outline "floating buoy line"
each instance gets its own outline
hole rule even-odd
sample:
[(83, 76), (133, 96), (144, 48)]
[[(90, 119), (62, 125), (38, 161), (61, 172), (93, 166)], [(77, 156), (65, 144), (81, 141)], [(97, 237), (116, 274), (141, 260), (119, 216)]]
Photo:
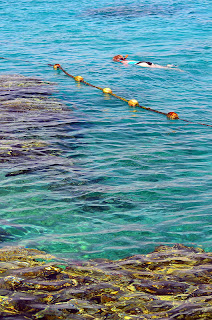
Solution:
[(82, 76), (74, 76), (70, 74), (65, 70), (64, 70), (60, 64), (53, 64), (55, 65), (49, 64), (49, 66), (52, 66), (54, 70), (61, 70), (63, 73), (72, 78), (77, 82), (81, 82), (85, 84), (86, 85), (93, 87), (100, 90), (104, 93), (110, 94), (111, 95), (123, 101), (127, 102), (129, 106), (134, 107), (139, 107), (146, 110), (165, 115), (168, 118), (172, 120), (177, 120), (177, 119), (181, 120), (185, 122), (197, 124), (207, 126), (212, 127), (212, 125), (201, 123), (191, 121), (184, 119), (179, 118), (178, 114), (174, 112), (169, 112), (167, 113), (160, 111), (147, 107), (145, 107), (139, 104), (139, 102), (135, 99), (128, 100), (113, 93), (111, 89), (109, 88), (102, 88), (86, 82)]
[(174, 120), (175, 119), (179, 119), (177, 113), (173, 112), (165, 113), (151, 108), (145, 107), (140, 105), (136, 99), (134, 99), (128, 100), (113, 93), (111, 89), (109, 88), (102, 88), (91, 84), (85, 81), (83, 77), (81, 76), (74, 76), (70, 74), (62, 68), (60, 64), (56, 64), (52, 65), (49, 65), (54, 67), (52, 68), (56, 70), (60, 70), (63, 72), (68, 76), (72, 78), (77, 82), (81, 82), (87, 85), (95, 88), (100, 90), (104, 93), (106, 93), (128, 103), (129, 106), (134, 107), (139, 107), (143, 109), (161, 114), (165, 115), (170, 119)]
[[(64, 70), (60, 64), (56, 63), (57, 64), (49, 64), (47, 65), (53, 67), (54, 70), (61, 70), (63, 73), (72, 78), (77, 82), (83, 83), (88, 86), (95, 88), (102, 91), (104, 93), (109, 94), (114, 97), (118, 99), (128, 103), (129, 106), (134, 107), (138, 107), (145, 110), (150, 111), (164, 115), (169, 119), (173, 120), (177, 120), (178, 119), (185, 122), (190, 123), (197, 124), (205, 126), (212, 127), (212, 125), (203, 123), (195, 122), (188, 120), (180, 118), (179, 117), (177, 113), (172, 111), (167, 113), (160, 111), (147, 107), (145, 107), (139, 104), (139, 103), (136, 99), (132, 99), (128, 100), (115, 94), (111, 89), (107, 87), (103, 88), (98, 86), (96, 86), (90, 83), (86, 82), (82, 76), (74, 76), (70, 74), (65, 70)], [(27, 63), (31, 63), (30, 61), (18, 59), (14, 59), (14, 60), (27, 62)], [(13, 60), (8, 58), (0, 57), (0, 59), (11, 60)]]

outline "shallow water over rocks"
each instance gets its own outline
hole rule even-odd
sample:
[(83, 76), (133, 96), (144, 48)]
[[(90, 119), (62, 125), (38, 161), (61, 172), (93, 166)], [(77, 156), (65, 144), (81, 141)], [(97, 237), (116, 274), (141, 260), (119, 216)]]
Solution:
[(54, 257), (41, 251), (19, 247), (5, 247), (0, 250), (0, 316), (4, 319), (43, 319), (47, 320), (54, 319), (127, 319), (161, 319), (165, 320), (172, 319), (212, 319), (212, 253), (206, 253), (201, 249), (176, 244), (172, 247), (164, 246), (157, 247), (152, 253), (145, 255), (137, 255), (118, 260), (96, 259), (88, 261), (58, 260)]
[[(27, 77), (20, 75), (0, 75), (0, 107), (1, 117), (0, 121), (1, 127), (1, 134), (0, 139), (1, 143), (0, 150), (0, 163), (15, 163), (18, 170), (8, 172), (5, 176), (8, 176), (28, 173), (45, 168), (45, 162), (47, 167), (66, 163), (60, 156), (62, 151), (54, 144), (52, 137), (48, 134), (49, 128), (54, 127), (57, 121), (63, 122), (67, 121), (67, 117), (71, 122), (70, 110), (57, 99), (52, 96), (54, 89), (54, 84), (34, 77)], [(19, 170), (18, 166), (22, 166)]]

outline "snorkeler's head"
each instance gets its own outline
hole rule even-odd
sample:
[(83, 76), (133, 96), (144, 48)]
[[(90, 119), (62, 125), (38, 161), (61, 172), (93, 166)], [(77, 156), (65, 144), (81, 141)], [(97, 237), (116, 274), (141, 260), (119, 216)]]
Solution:
[(125, 58), (121, 55), (117, 55), (113, 57), (113, 61), (117, 61), (118, 62), (124, 59)]
[(120, 62), (118, 61), (122, 61), (126, 59), (128, 55), (127, 54), (124, 58), (122, 55), (117, 55), (113, 57), (113, 61)]

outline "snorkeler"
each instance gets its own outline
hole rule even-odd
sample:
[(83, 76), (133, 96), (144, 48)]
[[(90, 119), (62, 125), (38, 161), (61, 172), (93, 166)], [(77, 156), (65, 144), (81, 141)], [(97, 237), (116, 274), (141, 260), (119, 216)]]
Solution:
[(166, 68), (172, 68), (175, 66), (168, 64), (167, 66), (163, 66), (149, 62), (143, 61), (141, 61), (127, 60), (128, 55), (127, 54), (124, 58), (122, 55), (117, 55), (113, 57), (113, 61), (120, 62), (125, 65), (134, 64), (134, 65), (138, 65), (142, 67), (147, 67), (168, 69)]

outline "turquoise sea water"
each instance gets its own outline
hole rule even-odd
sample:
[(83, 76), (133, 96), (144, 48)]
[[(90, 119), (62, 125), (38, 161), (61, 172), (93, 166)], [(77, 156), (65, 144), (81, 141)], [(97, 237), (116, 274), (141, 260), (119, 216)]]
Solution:
[[(211, 53), (211, 0), (183, 1), (158, 0), (142, 1), (80, 1), (55, 0), (13, 1), (1, 1), (0, 40), (1, 50), (0, 55), (11, 60), (0, 60), (0, 74), (20, 74), (55, 82), (55, 92), (53, 96), (65, 104), (70, 111), (49, 117), (48, 111), (45, 117), (36, 115), (34, 122), (27, 122), (27, 114), (13, 118), (12, 123), (0, 116), (1, 136), (11, 135), (14, 139), (30, 139), (37, 136), (61, 152), (59, 158), (48, 158), (40, 164), (39, 159), (32, 164), (36, 169), (29, 173), (9, 176), (8, 172), (28, 168), (30, 164), (20, 160), (17, 164), (1, 163), (0, 204), (0, 229), (5, 235), (1, 237), (1, 245), (20, 245), (41, 249), (63, 257), (86, 258), (101, 257), (115, 259), (138, 253), (148, 253), (160, 244), (182, 243), (186, 245), (201, 246), (208, 251), (212, 250), (211, 216), (212, 212), (212, 128), (179, 120), (171, 121), (164, 116), (137, 108), (130, 108), (125, 102), (106, 96), (102, 92), (88, 86), (76, 84), (72, 79), (46, 65), (60, 63), (70, 74), (83, 76), (86, 81), (101, 87), (110, 87), (114, 93), (127, 99), (136, 98), (141, 105), (165, 112), (176, 111), (181, 118), (212, 125), (211, 96)], [(150, 69), (132, 65), (128, 67), (112, 62), (112, 57), (117, 54), (129, 55), (130, 59), (151, 61), (162, 65), (173, 64), (183, 70)]]

